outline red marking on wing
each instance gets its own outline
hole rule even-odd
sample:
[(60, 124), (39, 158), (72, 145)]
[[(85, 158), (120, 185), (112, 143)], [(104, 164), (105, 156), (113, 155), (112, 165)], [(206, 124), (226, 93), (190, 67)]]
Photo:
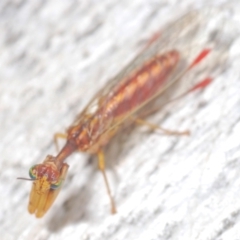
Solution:
[(147, 43), (146, 48), (148, 48), (150, 46), (156, 41), (160, 38), (161, 34), (160, 32), (156, 32), (149, 40)]
[(204, 49), (195, 59), (190, 65), (188, 68), (188, 70), (192, 69), (194, 67), (198, 64), (210, 53), (211, 49)]
[(208, 86), (213, 80), (213, 78), (208, 77), (206, 78), (200, 82), (198, 83), (189, 90), (188, 92), (190, 92), (194, 91), (198, 89), (202, 89)]

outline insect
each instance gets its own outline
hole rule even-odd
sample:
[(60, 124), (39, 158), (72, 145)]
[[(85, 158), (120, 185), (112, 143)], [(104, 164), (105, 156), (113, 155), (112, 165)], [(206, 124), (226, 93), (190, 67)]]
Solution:
[[(146, 48), (119, 74), (112, 81), (109, 86), (100, 91), (77, 117), (73, 124), (68, 129), (66, 134), (57, 134), (56, 137), (66, 137), (66, 142), (57, 156), (48, 155), (42, 163), (32, 166), (29, 171), (30, 178), (33, 182), (28, 208), (29, 212), (39, 218), (45, 214), (54, 202), (60, 191), (67, 174), (69, 166), (65, 161), (76, 150), (97, 155), (99, 168), (102, 173), (110, 201), (112, 213), (116, 213), (116, 206), (109, 185), (105, 170), (105, 164), (103, 148), (110, 140), (122, 127), (125, 122), (136, 122), (140, 124), (145, 124), (154, 129), (159, 128), (153, 124), (150, 124), (139, 117), (140, 110), (178, 81), (188, 72), (203, 60), (211, 50), (203, 49), (192, 62), (179, 73), (176, 69), (181, 58), (179, 50), (169, 50), (163, 53), (159, 48), (159, 43), (158, 38), (153, 40), (154, 44), (151, 41)], [(206, 78), (187, 91), (183, 95), (189, 92), (206, 87), (211, 82), (212, 78)], [(186, 132), (181, 133), (172, 132), (176, 134), (186, 134)], [(24, 178), (18, 178), (27, 180), (29, 180)]]

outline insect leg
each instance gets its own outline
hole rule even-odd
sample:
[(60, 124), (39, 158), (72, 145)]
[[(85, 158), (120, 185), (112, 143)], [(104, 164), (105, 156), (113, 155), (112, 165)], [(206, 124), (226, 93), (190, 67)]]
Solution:
[(161, 127), (155, 124), (149, 123), (149, 122), (139, 118), (135, 118), (137, 119), (134, 119), (134, 122), (141, 125), (145, 125), (149, 127), (150, 129), (155, 130), (159, 130), (163, 132), (168, 135), (184, 135), (189, 136), (190, 134), (191, 133), (187, 130), (182, 132), (169, 130)]
[(104, 180), (107, 190), (108, 195), (110, 199), (111, 207), (111, 213), (114, 214), (117, 212), (116, 209), (115, 202), (112, 196), (108, 181), (105, 170), (105, 165), (104, 154), (102, 150), (99, 150), (98, 153), (98, 166), (102, 173), (104, 178)]
[[(181, 132), (169, 130), (161, 127), (157, 125), (150, 123), (142, 119), (143, 118), (147, 116), (156, 113), (162, 107), (156, 107), (158, 108), (150, 109), (152, 110), (146, 112), (141, 116), (142, 118), (138, 118), (132, 119), (135, 123), (148, 126), (150, 129), (155, 130), (160, 130), (166, 134), (169, 135), (190, 135), (190, 132), (188, 131)], [(196, 84), (185, 92), (173, 99), (166, 103), (165, 105), (177, 100), (181, 98), (190, 93), (199, 89), (203, 89), (209, 85), (212, 81), (213, 79), (209, 77), (207, 77)]]
[(55, 133), (54, 136), (54, 142), (57, 152), (59, 152), (59, 148), (58, 141), (59, 138), (66, 139), (67, 138), (67, 134), (63, 133)]

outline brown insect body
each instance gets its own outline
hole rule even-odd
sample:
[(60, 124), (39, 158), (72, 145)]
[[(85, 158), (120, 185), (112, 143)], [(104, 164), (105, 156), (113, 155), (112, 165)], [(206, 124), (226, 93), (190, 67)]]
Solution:
[[(101, 89), (85, 108), (77, 117), (73, 124), (69, 128), (66, 135), (60, 133), (60, 137), (66, 136), (67, 140), (65, 145), (56, 157), (48, 155), (43, 163), (34, 166), (30, 168), (29, 175), (34, 182), (31, 190), (28, 208), (29, 212), (34, 214), (38, 217), (42, 217), (48, 210), (55, 200), (61, 189), (62, 183), (66, 177), (69, 165), (64, 162), (69, 155), (78, 150), (84, 152), (92, 153), (98, 155), (98, 165), (103, 175), (111, 205), (111, 212), (116, 213), (115, 204), (110, 189), (105, 171), (104, 155), (102, 149), (124, 124), (128, 119), (127, 123), (131, 123), (134, 119), (130, 118), (133, 116), (138, 123), (147, 125), (153, 129), (158, 129), (163, 130), (168, 134), (176, 134), (174, 135), (186, 134), (186, 132), (169, 131), (152, 124), (150, 124), (139, 118), (139, 111), (157, 96), (163, 93), (172, 85), (182, 78), (183, 75), (193, 68), (207, 56), (211, 49), (204, 49), (189, 65), (172, 77), (170, 77), (178, 63), (180, 58), (178, 51), (174, 50), (159, 55), (159, 50), (169, 43), (170, 40), (178, 38), (189, 21), (184, 18), (181, 21), (171, 25), (171, 32), (166, 31), (166, 35), (161, 36), (162, 40), (155, 39), (148, 44), (146, 48), (135, 57), (132, 62), (119, 73), (108, 85)], [(206, 78), (176, 98), (184, 96), (188, 93), (200, 89), (204, 88), (213, 80), (210, 78)], [(186, 35), (194, 29), (194, 25), (189, 31), (186, 31)], [(169, 33), (174, 33), (170, 36), (169, 37)]]
[[(79, 115), (74, 123), (67, 131), (67, 142), (58, 155), (55, 157), (48, 155), (44, 162), (33, 167), (34, 182), (30, 197), (29, 206), (28, 208), (30, 213), (35, 213), (37, 217), (42, 217), (52, 205), (60, 190), (54, 187), (56, 183), (62, 182), (67, 174), (68, 166), (64, 161), (72, 153), (77, 150), (84, 152), (98, 153), (103, 146), (107, 144), (110, 139), (117, 131), (125, 119), (144, 105), (156, 95), (167, 80), (169, 76), (173, 71), (179, 60), (179, 53), (174, 50), (161, 55), (157, 55), (138, 69), (134, 71), (124, 79), (120, 81), (107, 92), (107, 94), (98, 99), (97, 103), (93, 104), (93, 109), (89, 106), (86, 111)], [(109, 195), (111, 196), (104, 170), (100, 168), (103, 172)], [(116, 212), (115, 207), (112, 207), (112, 212)], [(113, 200), (111, 199), (113, 205)]]
[[(101, 147), (107, 143), (106, 137), (103, 137), (104, 133), (126, 116), (135, 111), (147, 101), (157, 94), (161, 87), (165, 82), (177, 64), (179, 59), (179, 53), (174, 50), (162, 55), (156, 56), (138, 70), (134, 72), (128, 77), (122, 81), (109, 92), (109, 94), (102, 99), (95, 113), (91, 117), (84, 117), (83, 116), (84, 122), (79, 121), (77, 125), (69, 128), (68, 133), (68, 139), (73, 145), (73, 141), (79, 151), (87, 151), (93, 153), (97, 151), (96, 146)], [(112, 130), (115, 134), (116, 129)], [(94, 144), (95, 148), (91, 148)], [(88, 121), (84, 120), (88, 118)]]

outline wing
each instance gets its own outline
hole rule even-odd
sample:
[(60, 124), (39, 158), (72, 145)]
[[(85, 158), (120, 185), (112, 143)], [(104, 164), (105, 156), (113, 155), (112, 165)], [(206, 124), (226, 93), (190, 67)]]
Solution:
[[(208, 47), (210, 44), (211, 48), (215, 47), (209, 39), (214, 30), (209, 31), (208, 36), (202, 36), (202, 33), (205, 29), (207, 18), (204, 18), (202, 12), (195, 11), (184, 16), (178, 20), (167, 25), (165, 29), (161, 31), (161, 36), (143, 49), (132, 61), (103, 88), (101, 89), (78, 116), (73, 124), (73, 126), (87, 121), (94, 116), (98, 115), (99, 109), (104, 108), (107, 101), (112, 95), (114, 93), (114, 89), (120, 85), (124, 85), (125, 83), (132, 74), (149, 60), (158, 54), (163, 53), (172, 49), (178, 49), (181, 54), (181, 58), (180, 69), (178, 71), (177, 76), (182, 74), (186, 68), (187, 61), (191, 61), (202, 49)], [(136, 108), (120, 118), (118, 118), (114, 115), (108, 117), (108, 125), (104, 124), (104, 118), (102, 121), (102, 133), (111, 130), (117, 126), (121, 125), (123, 121), (133, 114), (139, 108)], [(180, 78), (175, 76), (160, 89), (157, 95), (160, 95), (168, 89), (172, 84)], [(210, 10), (205, 14), (212, 14)], [(157, 96), (153, 96), (150, 100)], [(139, 106), (143, 108), (143, 105)]]

